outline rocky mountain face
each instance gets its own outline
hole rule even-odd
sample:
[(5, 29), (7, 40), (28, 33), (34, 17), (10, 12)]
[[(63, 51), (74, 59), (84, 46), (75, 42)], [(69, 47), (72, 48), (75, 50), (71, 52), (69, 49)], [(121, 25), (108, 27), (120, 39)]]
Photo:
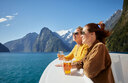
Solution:
[(71, 51), (71, 50), (67, 45), (66, 46), (64, 42), (63, 44), (63, 41), (55, 35), (52, 31), (45, 27), (41, 30), (41, 31), (39, 35), (36, 40), (36, 41), (33, 46), (33, 52), (56, 52), (60, 50), (65, 51)]
[(8, 47), (11, 52), (32, 52), (32, 48), (35, 41), (38, 35), (37, 33), (28, 33), (27, 35), (20, 39), (14, 40), (15, 41), (10, 41), (4, 44), (7, 48)]
[(117, 22), (118, 22), (121, 16), (122, 12), (122, 10), (117, 10), (105, 23), (106, 27), (105, 28), (109, 30), (112, 30)]
[[(36, 33), (30, 33), (25, 36), (22, 38), (12, 41), (10, 41), (4, 44), (7, 48), (8, 47), (11, 52), (56, 52), (60, 50), (65, 51), (71, 51), (71, 50), (74, 46), (76, 44), (73, 40), (72, 35), (72, 29), (66, 30), (62, 30), (54, 32), (53, 32), (46, 27), (43, 27), (39, 35)], [(112, 31), (112, 32), (111, 36), (107, 39), (107, 45), (110, 51), (127, 52), (128, 52), (128, 20), (128, 5), (126, 0), (124, 0), (123, 10), (118, 10), (105, 22), (106, 26), (107, 29)]]
[(66, 44), (62, 41), (60, 37), (57, 33), (53, 32), (47, 28), (45, 26), (41, 31), (39, 35), (36, 33), (30, 33), (25, 36), (22, 38), (16, 40), (10, 41), (4, 44), (7, 48), (8, 47), (11, 52), (56, 52), (60, 50), (65, 51), (71, 51), (71, 48)]
[(65, 30), (57, 31), (55, 32), (60, 39), (67, 45), (72, 49), (76, 43), (73, 41), (72, 30), (73, 29), (68, 29), (70, 30)]
[(0, 43), (0, 52), (9, 52), (9, 49), (7, 47)]
[(128, 0), (124, 0), (123, 5), (123, 9), (122, 14), (119, 20), (112, 30), (112, 34), (111, 35), (107, 40), (107, 45), (110, 51), (119, 52), (128, 52)]

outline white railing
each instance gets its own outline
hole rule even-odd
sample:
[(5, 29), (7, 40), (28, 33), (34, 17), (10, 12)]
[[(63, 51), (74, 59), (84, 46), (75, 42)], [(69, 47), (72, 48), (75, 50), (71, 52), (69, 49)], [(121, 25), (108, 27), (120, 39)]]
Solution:
[(128, 83), (128, 54), (120, 54), (114, 53), (110, 53), (112, 61), (112, 69), (114, 77), (116, 83)]
[[(70, 76), (65, 75), (62, 68), (59, 68), (55, 67), (55, 63), (56, 64), (61, 62), (57, 59), (55, 60), (48, 65), (48, 66), (43, 73), (40, 79), (39, 83), (73, 83), (71, 82), (75, 83), (82, 82), (80, 83), (85, 83), (86, 80), (86, 83), (90, 83), (89, 78), (88, 78), (84, 76), (83, 76), (82, 72), (83, 72), (82, 70), (78, 71), (74, 70), (73, 71), (72, 75)], [(128, 83), (128, 54), (127, 54), (111, 53), (110, 54), (112, 61), (112, 71), (114, 76), (115, 82), (116, 83)]]

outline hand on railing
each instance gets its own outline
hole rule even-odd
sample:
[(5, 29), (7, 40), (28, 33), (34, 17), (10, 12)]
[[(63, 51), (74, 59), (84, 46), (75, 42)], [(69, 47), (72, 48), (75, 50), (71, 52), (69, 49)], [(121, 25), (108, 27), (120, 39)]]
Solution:
[(62, 67), (64, 65), (62, 64), (57, 64), (54, 66), (58, 67)]
[(60, 59), (58, 60), (63, 60), (64, 59), (64, 55), (57, 54), (57, 57)]

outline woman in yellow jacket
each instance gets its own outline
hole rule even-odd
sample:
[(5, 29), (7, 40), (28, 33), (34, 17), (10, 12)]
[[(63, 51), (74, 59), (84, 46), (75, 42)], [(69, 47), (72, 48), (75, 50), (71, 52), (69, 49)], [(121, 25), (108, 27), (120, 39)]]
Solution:
[[(87, 47), (89, 47), (85, 44), (82, 44), (82, 37), (81, 36), (83, 28), (79, 26), (75, 31), (73, 34), (73, 41), (75, 41), (77, 43), (74, 47), (73, 49), (67, 56), (61, 57), (58, 56), (58, 57), (61, 61), (62, 59), (69, 60), (76, 59), (73, 61), (74, 63), (79, 61), (82, 59), (84, 59), (82, 58), (86, 56), (85, 55), (87, 52)], [(59, 66), (61, 65), (57, 65), (55, 66)]]

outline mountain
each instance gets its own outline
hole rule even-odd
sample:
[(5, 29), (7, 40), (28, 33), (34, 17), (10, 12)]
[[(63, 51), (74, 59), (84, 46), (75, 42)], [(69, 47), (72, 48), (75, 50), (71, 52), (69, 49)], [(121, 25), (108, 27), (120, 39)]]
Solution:
[(60, 38), (55, 35), (55, 33), (50, 30), (46, 27), (44, 27), (41, 31), (39, 35), (36, 40), (36, 41), (33, 46), (33, 52), (56, 52), (60, 50), (65, 51), (71, 51), (71, 49), (64, 43), (63, 42)]
[(110, 51), (121, 52), (128, 52), (128, 0), (124, 0), (123, 5), (123, 10), (121, 16), (119, 20), (112, 30), (111, 35), (107, 40), (107, 45)]
[[(7, 48), (8, 47), (11, 52), (57, 52), (58, 50), (69, 51), (73, 48), (76, 43), (73, 41), (72, 34), (72, 30), (74, 29), (62, 30), (54, 32), (53, 32), (47, 28), (45, 26), (41, 31), (39, 35), (36, 33), (30, 33), (23, 37), (23, 38), (8, 42), (4, 44)], [(118, 10), (104, 23), (106, 24), (106, 28), (110, 30), (114, 31), (114, 27), (119, 20), (121, 16), (122, 12), (122, 10)], [(111, 40), (111, 39), (112, 35), (111, 36), (108, 40), (107, 39), (108, 44), (107, 44), (111, 51), (114, 51), (110, 47), (114, 44), (111, 42), (109, 42), (110, 40), (113, 41), (114, 40)], [(123, 39), (126, 41), (125, 39), (127, 38)], [(116, 48), (114, 47), (112, 47), (112, 48)]]
[(7, 48), (8, 47), (11, 52), (32, 52), (32, 48), (35, 41), (38, 35), (38, 34), (34, 32), (35, 33), (29, 33), (25, 36), (23, 38), (12, 41), (10, 41), (4, 44)]
[(67, 45), (72, 49), (76, 43), (73, 41), (72, 32), (73, 29), (69, 29), (67, 30), (63, 30), (57, 31), (55, 32), (60, 39)]
[(7, 47), (0, 43), (0, 52), (9, 52), (9, 49)]
[(122, 10), (117, 10), (105, 23), (106, 27), (105, 28), (109, 30), (112, 30), (115, 25), (119, 20), (121, 16), (122, 12)]

